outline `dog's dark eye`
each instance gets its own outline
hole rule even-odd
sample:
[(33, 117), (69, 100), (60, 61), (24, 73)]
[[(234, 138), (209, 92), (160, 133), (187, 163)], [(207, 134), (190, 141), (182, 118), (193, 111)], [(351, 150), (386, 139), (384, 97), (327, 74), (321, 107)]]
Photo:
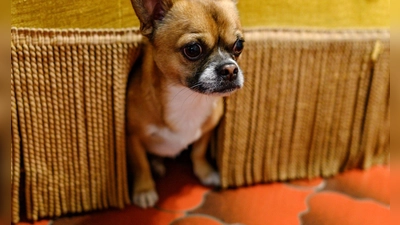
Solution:
[(184, 46), (183, 52), (185, 56), (186, 57), (190, 60), (196, 60), (200, 58), (202, 51), (202, 46), (196, 43), (195, 44), (191, 44), (185, 47)]
[(239, 39), (239, 40), (236, 41), (233, 47), (233, 51), (234, 55), (240, 55), (244, 47), (244, 40)]

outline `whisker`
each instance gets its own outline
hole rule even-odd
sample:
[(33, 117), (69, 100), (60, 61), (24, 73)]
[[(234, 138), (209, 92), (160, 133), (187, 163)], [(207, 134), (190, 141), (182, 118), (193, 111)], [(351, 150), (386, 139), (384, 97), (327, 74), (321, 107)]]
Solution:
[(177, 93), (176, 93), (172, 99), (172, 101), (183, 91), (187, 91), (190, 89), (183, 88)]
[(196, 83), (196, 84), (190, 87), (190, 89), (193, 89), (201, 85), (201, 83)]
[(189, 96), (190, 97), (194, 94), (196, 93), (194, 92), (193, 92), (189, 95), (188, 96), (183, 102), (182, 105), (182, 107), (188, 98), (189, 100)]
[(193, 100), (192, 99), (192, 104), (199, 95), (200, 97), (200, 98), (204, 95), (197, 94)]

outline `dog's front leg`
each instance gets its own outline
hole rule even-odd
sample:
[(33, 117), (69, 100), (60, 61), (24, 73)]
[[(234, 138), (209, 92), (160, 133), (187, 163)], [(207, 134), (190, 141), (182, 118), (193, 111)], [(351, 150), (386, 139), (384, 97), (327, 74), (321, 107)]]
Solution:
[(199, 140), (194, 143), (193, 142), (193, 147), (191, 155), (191, 159), (193, 164), (193, 169), (196, 176), (200, 179), (201, 183), (205, 185), (220, 186), (220, 178), (218, 172), (213, 169), (213, 168), (208, 162), (206, 158), (206, 153), (208, 145), (209, 142), (211, 137), (212, 131), (209, 131), (203, 135)]
[(151, 173), (149, 162), (146, 155), (146, 151), (139, 138), (134, 135), (128, 135), (128, 153), (130, 169), (134, 176), (133, 193), (133, 199), (134, 204), (140, 207), (145, 208), (154, 206), (158, 200), (158, 196), (156, 192), (154, 182)]

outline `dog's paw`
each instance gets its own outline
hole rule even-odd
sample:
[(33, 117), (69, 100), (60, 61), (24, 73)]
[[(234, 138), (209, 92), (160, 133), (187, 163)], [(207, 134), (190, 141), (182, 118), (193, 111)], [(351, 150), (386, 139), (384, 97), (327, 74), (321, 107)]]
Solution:
[(150, 190), (148, 191), (136, 193), (133, 196), (133, 203), (138, 206), (142, 208), (146, 208), (153, 207), (156, 203), (158, 200), (158, 195), (155, 190)]
[(214, 171), (210, 173), (205, 177), (201, 178), (200, 180), (203, 185), (210, 186), (214, 186), (218, 187), (221, 186), (221, 180), (217, 171)]
[(217, 187), (221, 185), (221, 182), (220, 177), (218, 172), (214, 171), (213, 171), (207, 175), (201, 178), (200, 179), (200, 180), (203, 185), (210, 186), (217, 186)]
[(196, 175), (203, 185), (210, 186), (217, 186), (217, 187), (221, 185), (221, 182), (219, 174), (210, 164), (205, 161), (201, 161), (199, 160), (197, 161), (193, 161), (193, 166), (194, 174)]

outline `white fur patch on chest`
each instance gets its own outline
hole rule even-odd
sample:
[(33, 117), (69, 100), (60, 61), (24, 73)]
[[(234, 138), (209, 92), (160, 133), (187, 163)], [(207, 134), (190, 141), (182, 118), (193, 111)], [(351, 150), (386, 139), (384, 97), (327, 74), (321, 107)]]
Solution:
[(211, 114), (213, 109), (217, 103), (217, 97), (209, 96), (195, 92), (185, 87), (177, 86), (170, 86), (166, 95), (166, 107), (164, 113), (165, 119), (173, 128), (162, 127), (151, 124), (147, 126), (146, 133), (150, 138), (146, 146), (149, 152), (157, 155), (164, 156), (173, 157), (177, 155), (195, 141), (199, 139), (202, 135), (201, 130), (202, 125)]

